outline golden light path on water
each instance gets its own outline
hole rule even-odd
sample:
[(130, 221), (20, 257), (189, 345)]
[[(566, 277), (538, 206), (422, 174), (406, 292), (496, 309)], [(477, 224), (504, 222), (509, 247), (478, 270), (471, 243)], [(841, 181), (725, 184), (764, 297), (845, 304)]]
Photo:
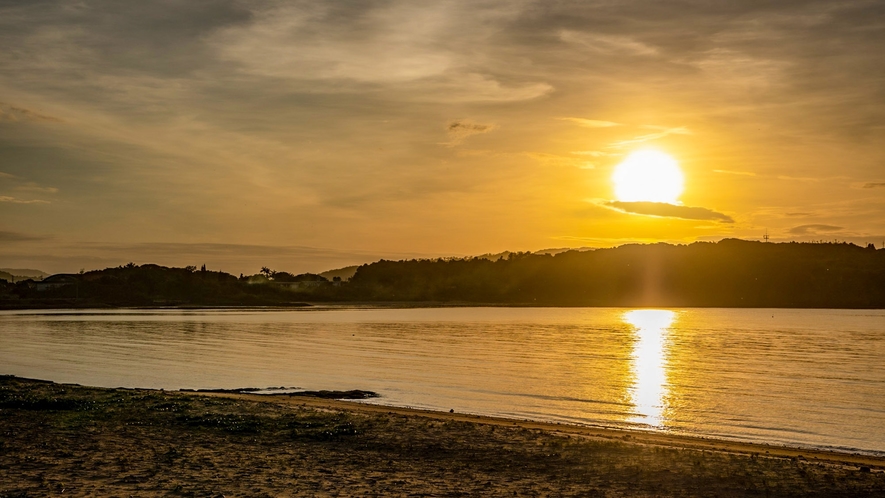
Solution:
[(667, 378), (665, 350), (669, 328), (677, 315), (673, 311), (644, 309), (629, 311), (623, 315), (623, 320), (636, 328), (637, 339), (634, 344), (632, 355), (632, 371), (634, 375), (634, 383), (629, 393), (634, 409), (634, 415), (629, 418), (630, 422), (658, 428), (662, 426), (667, 394)]

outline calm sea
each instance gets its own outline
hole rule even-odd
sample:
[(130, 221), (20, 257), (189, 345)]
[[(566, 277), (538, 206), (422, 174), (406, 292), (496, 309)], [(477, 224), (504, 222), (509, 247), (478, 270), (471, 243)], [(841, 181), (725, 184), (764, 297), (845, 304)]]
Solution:
[(289, 311), (253, 310), (202, 310), (26, 311), (0, 312), (0, 373), (105, 387), (194, 388), (283, 387), (374, 390), (382, 395), (375, 403), (557, 422), (648, 429), (743, 440), (885, 454), (885, 311), (750, 309), (641, 310), (602, 308), (473, 308), (383, 309), (315, 308)]

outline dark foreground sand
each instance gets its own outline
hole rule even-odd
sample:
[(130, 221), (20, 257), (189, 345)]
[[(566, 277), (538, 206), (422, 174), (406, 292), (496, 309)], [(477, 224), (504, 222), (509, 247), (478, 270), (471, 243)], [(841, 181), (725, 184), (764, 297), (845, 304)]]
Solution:
[(155, 391), (98, 389), (0, 377), (0, 497), (63, 495), (68, 496), (616, 496), (885, 496), (885, 459), (745, 445), (706, 440), (513, 421), (434, 412), (426, 412), (305, 398), (258, 398), (248, 395), (211, 395)]

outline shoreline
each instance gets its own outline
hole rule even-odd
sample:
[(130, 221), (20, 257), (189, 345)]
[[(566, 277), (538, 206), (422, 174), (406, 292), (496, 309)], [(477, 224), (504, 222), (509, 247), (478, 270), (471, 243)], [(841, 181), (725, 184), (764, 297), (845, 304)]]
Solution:
[(284, 395), (275, 395), (240, 393), (186, 392), (190, 394), (275, 403), (283, 405), (379, 414), (393, 414), (405, 416), (416, 416), (446, 422), (464, 422), (504, 427), (514, 427), (572, 436), (576, 436), (634, 444), (706, 451), (713, 451), (746, 456), (763, 456), (773, 458), (798, 459), (816, 463), (867, 466), (885, 472), (885, 455), (870, 455), (861, 453), (783, 445), (735, 441), (718, 438), (629, 429), (579, 425), (517, 419), (406, 407), (401, 407), (348, 400), (334, 400), (310, 397), (288, 397)]
[(716, 496), (885, 496), (885, 459), (649, 433), (525, 421), (306, 397), (286, 398), (247, 394), (96, 388), (0, 376), (0, 498), (58, 495), (71, 496), (389, 496), (404, 497), (431, 496), (703, 497)]
[[(378, 399), (377, 395), (357, 398), (331, 398), (327, 395), (314, 396), (309, 393), (328, 393), (324, 391), (310, 391), (292, 394), (255, 394), (234, 389), (204, 390), (187, 389), (169, 390), (150, 388), (127, 387), (109, 388), (26, 378), (5, 374), (0, 377), (27, 382), (44, 383), (58, 386), (76, 388), (149, 392), (166, 395), (200, 396), (247, 400), (262, 403), (270, 403), (291, 407), (301, 407), (357, 413), (394, 415), (424, 418), (446, 422), (463, 422), (502, 427), (514, 427), (551, 433), (635, 444), (706, 451), (714, 451), (738, 455), (805, 460), (811, 462), (866, 466), (885, 472), (885, 449), (879, 455), (864, 453), (862, 449), (853, 452), (831, 449), (725, 439), (716, 437), (670, 433), (661, 431), (550, 422), (465, 413), (450, 411), (388, 405), (365, 401), (371, 399)], [(343, 394), (369, 392), (356, 390), (352, 391), (333, 391)]]
[[(66, 387), (90, 389), (152, 392), (165, 395), (175, 395), (217, 397), (278, 404), (282, 406), (301, 407), (371, 414), (393, 414), (403, 416), (414, 416), (446, 422), (463, 422), (504, 427), (515, 427), (565, 435), (664, 447), (720, 452), (738, 455), (805, 460), (811, 462), (861, 466), (879, 469), (885, 473), (885, 450), (841, 449), (820, 448), (811, 446), (744, 441), (713, 436), (694, 435), (648, 430), (587, 424), (586, 425), (513, 418), (405, 406), (387, 405), (377, 402), (380, 398), (376, 393), (369, 391), (307, 391), (288, 394), (256, 394), (250, 391), (263, 391), (268, 388), (214, 389), (185, 389), (167, 390), (160, 388), (122, 387), (110, 388), (69, 383), (59, 383), (49, 380), (25, 378), (10, 374), (0, 374), (0, 379), (12, 379), (27, 382), (43, 383)], [(330, 397), (331, 393), (341, 394), (342, 398)]]

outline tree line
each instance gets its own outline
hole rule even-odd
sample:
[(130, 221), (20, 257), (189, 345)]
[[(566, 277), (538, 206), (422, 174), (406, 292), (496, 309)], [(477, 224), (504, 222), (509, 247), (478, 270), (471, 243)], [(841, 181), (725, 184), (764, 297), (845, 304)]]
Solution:
[(350, 280), (330, 282), (318, 274), (295, 275), (263, 268), (261, 275), (239, 278), (224, 272), (134, 264), (76, 275), (78, 284), (40, 290), (27, 283), (8, 284), (0, 290), (0, 303), (6, 307), (73, 299), (80, 305), (137, 306), (170, 305), (225, 306), (289, 305), (298, 302), (395, 302), (497, 305), (660, 307), (778, 307), (885, 308), (885, 250), (845, 243), (771, 243), (726, 239), (715, 243), (626, 245), (614, 248), (546, 254), (514, 253), (497, 260), (481, 258), (389, 261), (384, 260), (360, 266)]
[(590, 251), (570, 251), (552, 255), (515, 253), (504, 259), (381, 261), (360, 267), (346, 286), (328, 293), (329, 297), (370, 301), (425, 301), (556, 306), (703, 307), (800, 307), (885, 308), (885, 250), (845, 243), (821, 244), (789, 243), (766, 243), (726, 238), (718, 243), (628, 245)]

